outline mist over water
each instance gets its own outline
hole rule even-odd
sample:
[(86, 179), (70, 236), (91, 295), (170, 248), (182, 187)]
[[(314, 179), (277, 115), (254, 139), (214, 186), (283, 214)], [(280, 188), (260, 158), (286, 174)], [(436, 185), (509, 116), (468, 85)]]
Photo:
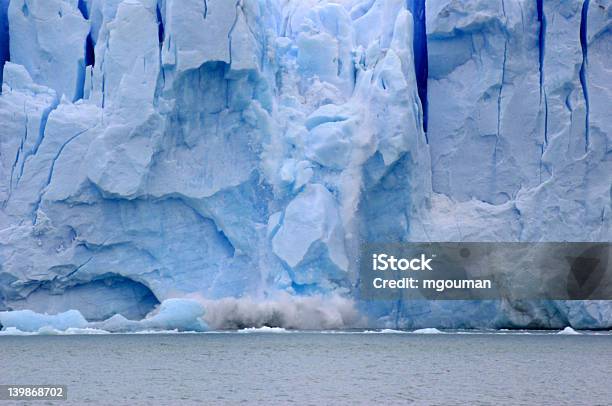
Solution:
[(327, 330), (353, 328), (365, 326), (365, 319), (358, 313), (353, 300), (341, 297), (337, 295), (329, 296), (320, 296), (298, 297), (287, 295), (281, 295), (275, 299), (263, 301), (258, 301), (247, 298), (228, 298), (212, 301), (203, 301), (206, 312), (204, 318), (211, 329), (220, 330), (232, 330), (245, 328), (274, 327), (303, 330)]

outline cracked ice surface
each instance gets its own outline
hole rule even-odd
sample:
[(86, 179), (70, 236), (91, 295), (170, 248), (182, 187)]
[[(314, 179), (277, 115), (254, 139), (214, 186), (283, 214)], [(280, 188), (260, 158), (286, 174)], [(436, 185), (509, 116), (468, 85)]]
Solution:
[(605, 302), (457, 302), (363, 303), (356, 296), (358, 248), (362, 242), (445, 241), (611, 241), (612, 125), (608, 115), (612, 99), (610, 55), (612, 6), (608, 0), (519, 1), (376, 0), (358, 1), (194, 0), (0, 0), (0, 65), (4, 63), (0, 118), (0, 309), (61, 313), (75, 308), (91, 322), (116, 314), (140, 319), (160, 302), (181, 296), (204, 301), (243, 297), (258, 302), (281, 296), (340, 296), (351, 299), (372, 324), (393, 327), (612, 326), (612, 306)]

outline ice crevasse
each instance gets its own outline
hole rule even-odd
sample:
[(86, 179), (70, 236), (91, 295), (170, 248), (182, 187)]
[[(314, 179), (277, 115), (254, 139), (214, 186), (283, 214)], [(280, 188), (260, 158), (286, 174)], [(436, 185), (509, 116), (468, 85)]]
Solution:
[(46, 324), (75, 327), (104, 322), (109, 329), (241, 327), (275, 325), (299, 328), (342, 328), (357, 323), (390, 328), (541, 327), (612, 328), (612, 303), (603, 301), (460, 301), (367, 302), (359, 299), (356, 258), (362, 242), (457, 241), (611, 241), (612, 149), (612, 6), (609, 0), (469, 0), (335, 0), (0, 0), (0, 64), (3, 68), (0, 101), (0, 304), (2, 324), (36, 329)]

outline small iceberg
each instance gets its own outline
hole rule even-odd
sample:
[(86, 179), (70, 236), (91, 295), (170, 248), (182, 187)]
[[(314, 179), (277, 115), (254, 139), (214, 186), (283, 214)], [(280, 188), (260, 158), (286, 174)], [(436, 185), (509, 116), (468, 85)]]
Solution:
[(63, 331), (69, 328), (83, 328), (87, 327), (87, 322), (78, 310), (69, 310), (65, 312), (53, 315), (41, 314), (28, 310), (19, 310), (17, 311), (6, 311), (0, 312), (0, 324), (7, 330), (11, 328), (25, 332), (37, 332), (42, 329), (50, 329)]
[(435, 328), (422, 328), (424, 329), (419, 329), (412, 331), (412, 333), (417, 334), (443, 334), (443, 332)]
[(2, 335), (28, 335), (35, 334), (46, 335), (69, 334), (92, 334), (149, 332), (154, 331), (171, 332), (175, 330), (179, 332), (204, 332), (208, 330), (208, 325), (202, 320), (206, 310), (199, 302), (189, 299), (180, 299), (176, 298), (164, 300), (156, 309), (141, 320), (129, 320), (118, 313), (106, 320), (97, 322), (88, 322), (78, 310), (71, 310), (54, 315), (40, 314), (30, 310), (8, 311), (0, 312), (0, 323), (3, 327)]
[(0, 336), (22, 336), (35, 335), (39, 333), (35, 332), (29, 332), (23, 331), (14, 327), (5, 327), (4, 329), (0, 330)]
[(581, 335), (581, 333), (576, 331), (572, 327), (568, 326), (562, 330), (555, 334), (562, 335)]

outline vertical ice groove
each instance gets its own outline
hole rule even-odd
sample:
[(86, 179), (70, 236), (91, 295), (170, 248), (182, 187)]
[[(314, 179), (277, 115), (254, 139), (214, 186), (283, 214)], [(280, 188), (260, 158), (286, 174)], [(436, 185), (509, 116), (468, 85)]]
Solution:
[[(104, 59), (102, 59), (101, 64), (102, 65), (100, 70), (102, 75), (101, 82), (101, 108), (103, 109), (105, 108), (106, 94), (106, 72), (105, 63)], [(109, 53), (109, 37), (107, 34), (105, 41), (105, 48), (103, 55), (108, 55)]]
[[(72, 102), (75, 102), (83, 98), (86, 79), (86, 66), (93, 66), (94, 53), (93, 52), (93, 44), (91, 36), (91, 24), (90, 29), (86, 38), (83, 49), (84, 54), (82, 59), (78, 61), (78, 71), (75, 88), (75, 96)], [(87, 2), (84, 0), (79, 0), (77, 6), (84, 20), (89, 20), (89, 12)]]
[[(44, 139), (45, 135), (46, 127), (50, 113), (57, 108), (59, 104), (59, 99), (55, 98), (50, 106), (49, 106), (42, 112), (39, 129), (38, 137), (30, 155), (35, 155), (38, 151), (38, 150)], [(23, 165), (22, 163), (21, 174), (23, 173)]]
[(95, 44), (93, 41), (92, 36), (90, 31), (86, 39), (85, 60), (85, 65), (88, 66), (94, 66), (95, 64)]
[(501, 3), (504, 20), (504, 26), (503, 30), (504, 40), (504, 49), (503, 56), (501, 77), (497, 101), (497, 129), (494, 153), (494, 162), (497, 163), (497, 150), (501, 129), (501, 124), (502, 114), (501, 110), (502, 96), (503, 89), (506, 73), (507, 53), (508, 41), (507, 27), (508, 21), (506, 14), (504, 0), (501, 0)]
[(203, 7), (204, 5), (203, 14), (203, 18), (205, 19), (207, 18), (208, 10), (207, 0), (203, 0)]
[(77, 62), (78, 66), (78, 72), (75, 85), (75, 95), (73, 101), (73, 103), (83, 98), (84, 92), (86, 72), (86, 65), (87, 67), (86, 59), (87, 47), (86, 42), (84, 46), (84, 57)]
[(590, 107), (587, 80), (588, 54), (587, 23), (589, 3), (590, 0), (584, 0), (581, 12), (580, 35), (580, 41), (582, 53), (582, 62), (579, 74), (580, 81), (585, 102), (586, 113), (585, 118), (585, 152), (587, 152), (590, 143), (589, 136), (589, 119)]
[(165, 30), (164, 24), (159, 4), (157, 4), (156, 7), (156, 16), (158, 27), (158, 40), (161, 50), (162, 46), (163, 42), (164, 42)]
[(164, 87), (165, 83), (165, 74), (163, 60), (163, 45), (165, 38), (165, 27), (161, 11), (159, 1), (156, 6), (156, 16), (158, 28), (159, 58), (159, 70), (158, 83), (156, 87), (155, 96), (156, 101), (160, 91)]
[[(15, 170), (19, 161), (20, 155), (23, 149), (23, 139), (22, 139), (19, 147), (15, 155), (15, 158), (12, 165), (11, 170), (9, 185), (9, 195), (7, 196), (10, 198), (11, 191), (12, 189)], [(27, 126), (25, 130), (25, 131), (27, 135)]]
[(499, 139), (501, 128), (501, 107), (503, 87), (505, 79), (506, 70), (507, 54), (507, 39), (504, 45), (504, 49), (502, 65), (501, 79), (499, 89), (497, 101), (497, 136)]
[(427, 87), (428, 71), (428, 53), (427, 48), (425, 0), (409, 0), (409, 7), (413, 16), (414, 27), (413, 44), (415, 69), (418, 93), (422, 108), (423, 114), (423, 130), (428, 144), (429, 142), (427, 134), (428, 112)]
[(85, 0), (79, 0), (78, 3), (78, 9), (85, 20), (89, 19), (89, 11)]
[(105, 106), (105, 75), (103, 71), (102, 73), (102, 87), (101, 85), (102, 91), (102, 98), (101, 107), (104, 108)]
[[(23, 175), (25, 163), (29, 157), (37, 153), (39, 148), (43, 141), (45, 134), (46, 126), (48, 118), (52, 111), (56, 109), (59, 105), (59, 101), (56, 97), (52, 103), (42, 113), (40, 121), (39, 130), (38, 136), (34, 145), (30, 151), (26, 151), (22, 159), (18, 176), (16, 180), (17, 185)], [(28, 124), (27, 113), (26, 115), (26, 131), (24, 141), (24, 143), (28, 136), (27, 129)]]
[(13, 185), (14, 181), (15, 171), (18, 165), (21, 155), (23, 151), (24, 143), (28, 136), (28, 116), (24, 106), (25, 123), (24, 124), (24, 133), (20, 143), (20, 145), (15, 155), (15, 158), (13, 163), (11, 169), (9, 184), (9, 189), (7, 197), (3, 204), (4, 208), (9, 201), (12, 194)]
[(10, 60), (9, 31), (8, 10), (9, 0), (0, 0), (0, 95), (2, 92), (3, 69), (5, 62)]
[(232, 57), (232, 35), (235, 28), (237, 24), (239, 16), (239, 9), (241, 5), (241, 0), (237, 0), (235, 4), (235, 10), (236, 12), (234, 20), (231, 27), (230, 28), (227, 35), (228, 39), (229, 59), (229, 65), (231, 69)]
[(547, 132), (548, 128), (548, 110), (546, 90), (544, 84), (544, 67), (545, 49), (546, 27), (546, 18), (543, 7), (543, 0), (537, 0), (537, 10), (539, 25), (538, 47), (539, 49), (539, 75), (540, 97), (540, 104), (543, 102), (544, 112), (544, 144), (548, 144), (548, 136)]

